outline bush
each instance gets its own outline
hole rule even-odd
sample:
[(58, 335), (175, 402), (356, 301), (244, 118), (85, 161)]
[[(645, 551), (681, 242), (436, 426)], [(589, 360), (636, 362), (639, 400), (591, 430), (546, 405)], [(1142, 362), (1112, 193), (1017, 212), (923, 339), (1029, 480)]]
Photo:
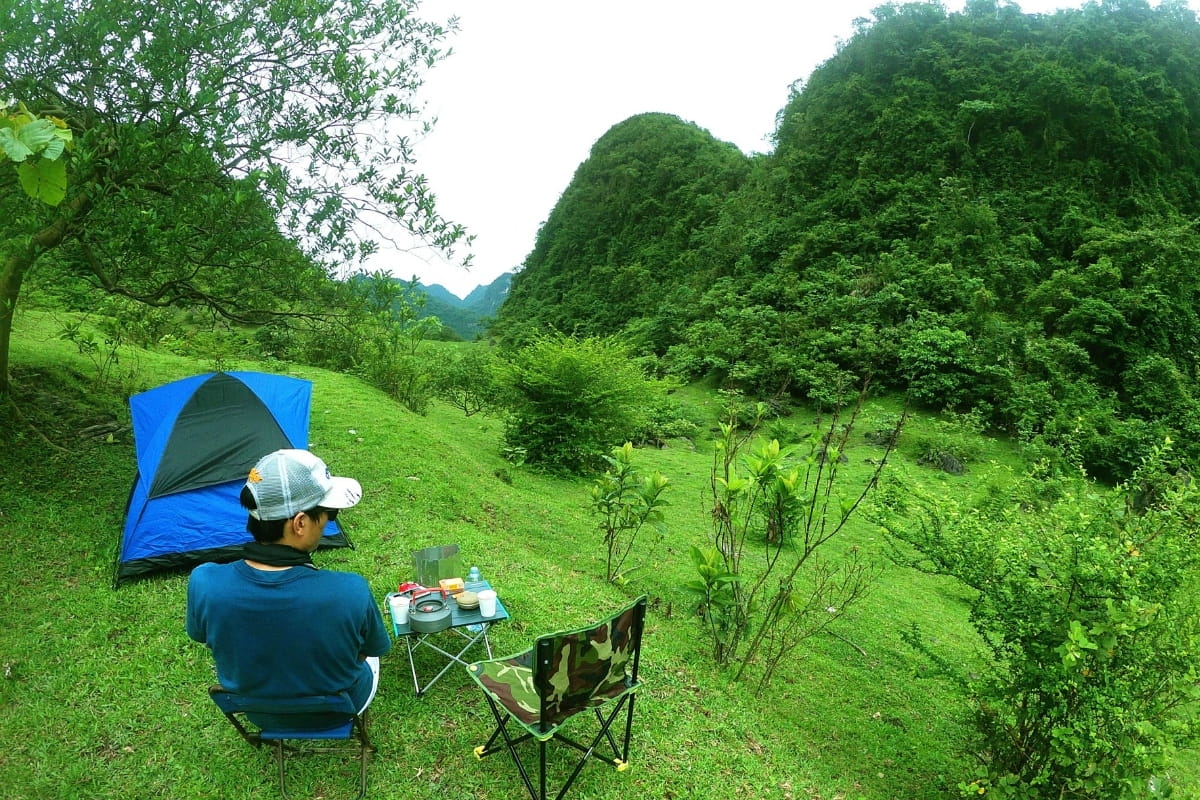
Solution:
[(983, 423), (978, 413), (958, 414), (948, 413), (937, 424), (934, 431), (915, 437), (914, 447), (917, 463), (953, 474), (960, 475), (968, 471), (967, 464), (978, 459), (978, 444), (983, 428)]
[(639, 445), (647, 444), (660, 446), (669, 439), (684, 438), (691, 439), (699, 433), (700, 425), (695, 419), (689, 418), (686, 410), (677, 401), (663, 393), (655, 393), (650, 399), (645, 407), (645, 422), (637, 431), (632, 441)]
[(929, 408), (953, 408), (966, 405), (969, 398), (969, 390), (974, 380), (973, 359), (970, 339), (964, 331), (946, 327), (932, 326), (906, 332), (900, 344), (899, 357), (902, 371), (910, 381), (909, 390), (913, 399)]
[(579, 474), (600, 466), (609, 449), (633, 438), (646, 423), (648, 410), (657, 394), (657, 386), (646, 379), (629, 357), (624, 345), (612, 338), (588, 338), (580, 340), (560, 334), (542, 335), (498, 365), (497, 378), (505, 397), (509, 412), (504, 437), (507, 450), (524, 452), (526, 461), (553, 470)]
[(492, 410), (500, 401), (494, 373), (496, 359), (484, 345), (473, 345), (460, 354), (444, 354), (432, 367), (432, 387), (435, 395), (461, 411), (467, 416)]
[[(977, 591), (970, 620), (991, 649), (992, 662), (980, 677), (955, 675), (970, 690), (976, 715), (981, 772), (960, 785), (964, 795), (1006, 798), (1134, 798), (1167, 796), (1166, 770), (1177, 749), (1195, 747), (1200, 738), (1200, 702), (1195, 655), (1200, 645), (1200, 556), (1193, 521), (1200, 512), (1200, 498), (1191, 477), (1169, 465), (1169, 449), (1159, 447), (1142, 465), (1131, 482), (1096, 496), (1097, 486), (1035, 475), (993, 494), (988, 502), (925, 494), (913, 486), (888, 487), (884, 528), (921, 552), (909, 565), (958, 578)], [(914, 631), (907, 640), (929, 653), (929, 645)], [(1054, 482), (1060, 491), (1045, 491)]]

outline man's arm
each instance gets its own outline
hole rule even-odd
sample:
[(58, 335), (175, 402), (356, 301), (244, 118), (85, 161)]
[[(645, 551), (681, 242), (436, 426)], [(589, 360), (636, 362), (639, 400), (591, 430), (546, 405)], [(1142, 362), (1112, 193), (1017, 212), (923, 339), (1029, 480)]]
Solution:
[(187, 598), (186, 621), (185, 625), (187, 635), (192, 639), (203, 644), (207, 644), (207, 637), (202, 615), (199, 609), (203, 592), (201, 586), (201, 581), (197, 581), (198, 570), (194, 570), (189, 578)]
[(392, 644), (391, 638), (384, 624), (381, 612), (364, 581), (366, 616), (363, 632), (363, 643), (360, 654), (360, 658), (370, 656), (382, 656), (390, 651)]

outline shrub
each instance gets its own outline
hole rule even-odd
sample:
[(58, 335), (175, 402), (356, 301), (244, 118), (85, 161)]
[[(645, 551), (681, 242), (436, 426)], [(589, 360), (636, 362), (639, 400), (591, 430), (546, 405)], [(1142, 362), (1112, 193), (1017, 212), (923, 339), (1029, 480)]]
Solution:
[[(863, 485), (847, 488), (843, 456), (865, 397), (865, 386), (852, 410), (836, 408), (824, 422), (818, 418), (806, 440), (784, 447), (775, 439), (764, 441), (756, 436), (765, 419), (766, 405), (759, 402), (752, 427), (741, 429), (736, 421), (744, 407), (735, 394), (727, 393), (728, 402), (710, 472), (712, 547), (692, 548), (692, 560), (700, 577), (685, 586), (700, 597), (698, 613), (715, 660), (722, 666), (736, 665), (734, 677), (739, 680), (752, 664), (757, 666), (759, 687), (764, 689), (803, 641), (827, 628), (865, 595), (878, 572), (852, 548), (845, 557), (828, 557), (825, 545), (839, 535), (879, 478), (891, 449), (890, 445)], [(897, 439), (904, 420), (903, 414), (890, 441)]]
[(601, 465), (608, 449), (630, 439), (646, 424), (647, 410), (658, 390), (655, 384), (646, 380), (619, 341), (609, 338), (576, 339), (561, 334), (541, 335), (530, 344), (514, 352), (497, 366), (497, 379), (505, 395), (509, 413), (504, 438), (507, 449), (524, 451), (526, 462), (559, 472), (582, 473)]
[(636, 444), (662, 445), (666, 440), (678, 438), (694, 438), (701, 428), (696, 420), (689, 418), (686, 410), (677, 401), (663, 393), (654, 393), (644, 407), (645, 415), (645, 422), (637, 431), (633, 439)]
[[(956, 676), (970, 691), (976, 716), (981, 772), (960, 784), (964, 795), (1009, 798), (1135, 798), (1165, 796), (1165, 770), (1177, 749), (1194, 747), (1200, 739), (1200, 701), (1195, 654), (1200, 646), (1200, 554), (1193, 522), (1200, 510), (1200, 495), (1189, 475), (1169, 467), (1170, 449), (1160, 446), (1143, 463), (1129, 483), (1101, 493), (1094, 485), (1036, 475), (1004, 488), (983, 501), (925, 494), (918, 487), (894, 485), (886, 489), (885, 530), (920, 551), (908, 565), (958, 578), (977, 591), (970, 620), (990, 648), (993, 659), (980, 677)], [(929, 651), (916, 633), (908, 640)], [(1059, 491), (1046, 492), (1046, 484), (1057, 484)]]
[(498, 390), (494, 373), (495, 359), (484, 345), (476, 345), (459, 354), (445, 356), (432, 366), (432, 386), (434, 394), (456, 408), (460, 409), (468, 417), (476, 413), (489, 411), (499, 403)]
[(932, 408), (955, 408), (966, 404), (974, 375), (971, 341), (964, 331), (940, 326), (931, 326), (906, 332), (900, 344), (899, 355), (901, 369), (910, 381), (909, 390), (914, 400)]
[(960, 476), (968, 471), (967, 464), (978, 459), (978, 444), (983, 425), (979, 415), (974, 413), (962, 414), (947, 413), (933, 431), (915, 438), (914, 448), (917, 463)]
[(669, 479), (658, 472), (643, 474), (633, 462), (634, 449), (630, 441), (612, 450), (612, 455), (604, 457), (609, 466), (605, 473), (596, 479), (591, 487), (589, 509), (597, 516), (606, 548), (606, 580), (611, 583), (622, 582), (631, 569), (624, 566), (641, 531), (648, 526), (657, 536), (655, 542), (661, 541), (664, 529), (662, 508), (668, 504), (661, 494), (669, 487)]

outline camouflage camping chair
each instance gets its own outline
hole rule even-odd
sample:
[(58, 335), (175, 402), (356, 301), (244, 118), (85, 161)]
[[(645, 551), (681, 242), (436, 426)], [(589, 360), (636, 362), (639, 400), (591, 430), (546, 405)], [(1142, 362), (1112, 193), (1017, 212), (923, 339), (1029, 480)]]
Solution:
[[(554, 739), (583, 753), (555, 797), (561, 799), (591, 757), (624, 771), (627, 766), (635, 698), (639, 685), (638, 670), (646, 602), (644, 596), (609, 619), (589, 627), (542, 636), (530, 650), (515, 656), (469, 664), (468, 671), (483, 690), (498, 725), (485, 744), (475, 749), (475, 756), (481, 758), (507, 748), (533, 800), (547, 800), (546, 744)], [(574, 717), (592, 711), (598, 729), (586, 745), (564, 735), (559, 729)], [(539, 772), (537, 788), (522, 760), (517, 746), (531, 739), (537, 742)], [(611, 729), (624, 709), (624, 732), (618, 741)], [(510, 720), (521, 729), (509, 730)]]

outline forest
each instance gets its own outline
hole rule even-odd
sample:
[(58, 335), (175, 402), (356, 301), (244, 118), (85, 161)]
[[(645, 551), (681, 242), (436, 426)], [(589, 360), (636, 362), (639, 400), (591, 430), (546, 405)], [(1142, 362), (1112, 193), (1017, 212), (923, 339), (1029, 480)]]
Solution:
[(885, 7), (793, 93), (778, 117), (774, 152), (750, 156), (671, 115), (648, 113), (619, 122), (597, 141), (542, 227), (491, 332), (500, 342), (519, 343), (543, 327), (582, 335), (622, 335), (663, 374), (688, 379), (710, 374), (759, 396), (817, 399), (833, 385), (871, 378), (877, 388), (908, 394), (920, 407), (976, 414), (994, 433), (1072, 450), (1089, 473), (1107, 481), (1126, 477), (1153, 444), (1171, 435), (1193, 462), (1200, 454), (1200, 415), (1197, 403), (1200, 255), (1200, 24), (1183, 2), (1101, 2), (1045, 15), (1023, 14), (1015, 4), (971, 0), (959, 14), (928, 2)]

